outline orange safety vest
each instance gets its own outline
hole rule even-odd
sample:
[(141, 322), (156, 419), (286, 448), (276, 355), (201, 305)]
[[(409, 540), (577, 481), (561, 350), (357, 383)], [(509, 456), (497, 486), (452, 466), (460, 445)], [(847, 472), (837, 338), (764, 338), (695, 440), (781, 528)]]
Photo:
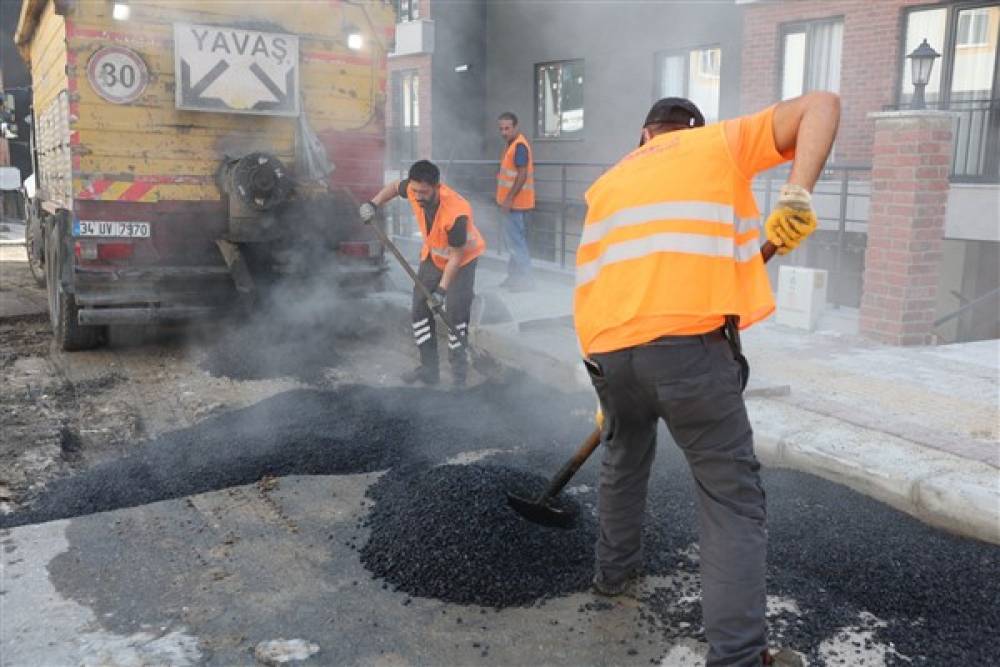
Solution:
[(464, 198), (442, 183), (439, 189), (439, 205), (428, 234), (424, 209), (414, 198), (409, 188), (407, 198), (412, 208), (419, 229), (424, 240), (420, 257), (422, 262), (430, 256), (437, 267), (443, 271), (448, 259), (448, 233), (453, 227), (457, 218), (463, 215), (467, 217), (467, 240), (460, 266), (465, 266), (485, 252), (486, 246), (484, 239), (474, 224), (471, 206)]
[(508, 145), (502, 157), (499, 171), (497, 175), (497, 187), (496, 200), (498, 204), (503, 204), (511, 190), (518, 173), (514, 160), (517, 145), (523, 144), (528, 152), (527, 177), (522, 187), (513, 200), (512, 209), (517, 210), (526, 210), (535, 208), (534, 164), (530, 145), (522, 134), (518, 134), (516, 138)]
[(577, 255), (574, 318), (581, 350), (586, 355), (633, 347), (666, 335), (691, 335), (709, 332), (722, 326), (726, 315), (737, 315), (742, 329), (772, 314), (775, 304), (760, 251), (759, 213), (747, 177), (742, 174), (731, 155), (723, 123), (698, 128), (661, 134), (631, 153), (597, 180), (586, 192), (588, 210)]

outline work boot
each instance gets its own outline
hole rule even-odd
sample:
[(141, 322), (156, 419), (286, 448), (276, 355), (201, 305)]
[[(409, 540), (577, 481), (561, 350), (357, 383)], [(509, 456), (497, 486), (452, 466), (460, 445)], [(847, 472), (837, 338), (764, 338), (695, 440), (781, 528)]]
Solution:
[(805, 661), (799, 653), (787, 648), (781, 648), (774, 651), (766, 650), (761, 654), (762, 664), (766, 667), (805, 667)]
[(407, 384), (413, 384), (417, 382), (421, 382), (426, 385), (434, 385), (438, 384), (440, 379), (439, 367), (426, 365), (421, 364), (413, 369), (402, 374), (401, 377), (402, 381)]
[(616, 597), (627, 593), (639, 579), (640, 575), (638, 571), (634, 570), (617, 582), (612, 582), (606, 581), (600, 573), (596, 574), (592, 581), (592, 591), (596, 594), (607, 597)]

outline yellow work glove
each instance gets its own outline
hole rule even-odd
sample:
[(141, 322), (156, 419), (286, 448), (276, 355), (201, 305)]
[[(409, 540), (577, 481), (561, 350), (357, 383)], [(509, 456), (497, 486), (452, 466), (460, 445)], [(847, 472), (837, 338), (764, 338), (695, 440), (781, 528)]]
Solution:
[(817, 218), (811, 204), (811, 195), (805, 188), (790, 183), (782, 186), (776, 208), (772, 212), (765, 223), (765, 232), (768, 240), (776, 246), (778, 255), (785, 255), (793, 250), (817, 228)]

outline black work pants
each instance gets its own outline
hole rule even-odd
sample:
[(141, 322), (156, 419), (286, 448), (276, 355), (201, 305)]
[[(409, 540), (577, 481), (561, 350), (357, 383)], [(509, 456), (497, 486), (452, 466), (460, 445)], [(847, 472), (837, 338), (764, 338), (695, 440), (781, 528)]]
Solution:
[[(455, 377), (464, 380), (467, 374), (468, 358), (466, 343), (474, 290), (475, 275), (478, 259), (459, 268), (447, 292), (445, 303), (445, 316), (454, 328), (456, 333), (448, 332), (449, 362)], [(429, 307), (422, 291), (414, 286), (412, 302), (412, 330), (423, 365), (437, 367), (439, 363), (435, 316)], [(437, 288), (443, 275), (443, 271), (429, 258), (422, 261), (418, 269), (417, 278), (422, 285), (432, 292)]]

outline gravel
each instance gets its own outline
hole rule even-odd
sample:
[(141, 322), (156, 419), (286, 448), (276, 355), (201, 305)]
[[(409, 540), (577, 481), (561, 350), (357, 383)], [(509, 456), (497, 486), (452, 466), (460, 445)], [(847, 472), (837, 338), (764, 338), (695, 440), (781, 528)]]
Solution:
[[(361, 551), (361, 562), (373, 573), (409, 595), (441, 599), (448, 602), (498, 608), (531, 604), (540, 599), (586, 590), (593, 575), (593, 550), (596, 537), (596, 520), (586, 512), (578, 515), (576, 529), (568, 530), (542, 527), (528, 522), (510, 508), (504, 500), (508, 490), (531, 498), (541, 492), (547, 479), (518, 469), (489, 465), (445, 465), (417, 471), (406, 470), (385, 476), (368, 491), (376, 504), (367, 521), (371, 536)], [(562, 507), (579, 513), (578, 503), (564, 499)]]

